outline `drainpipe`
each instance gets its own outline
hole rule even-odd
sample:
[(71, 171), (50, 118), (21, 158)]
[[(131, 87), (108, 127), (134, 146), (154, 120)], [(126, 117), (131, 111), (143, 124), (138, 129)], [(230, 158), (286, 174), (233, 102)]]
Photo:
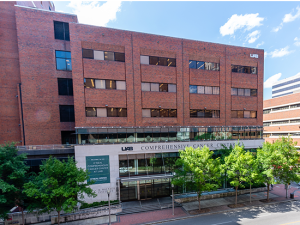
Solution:
[(23, 140), (23, 144), (25, 147), (25, 131), (24, 124), (23, 109), (22, 98), (21, 83), (19, 83), (19, 95), (20, 99), (21, 113), (22, 126)]

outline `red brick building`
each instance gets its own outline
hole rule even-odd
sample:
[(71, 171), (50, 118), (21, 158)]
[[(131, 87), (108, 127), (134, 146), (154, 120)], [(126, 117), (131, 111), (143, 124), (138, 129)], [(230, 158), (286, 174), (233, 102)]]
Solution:
[[(235, 144), (238, 140), (248, 149), (258, 148), (262, 143), (264, 50), (254, 49), (168, 37), (79, 24), (76, 15), (56, 12), (50, 2), (1, 2), (0, 7), (0, 91), (1, 95), (0, 120), (0, 144), (10, 141), (15, 141), (24, 146), (19, 148), (28, 152), (31, 167), (38, 166), (41, 160), (51, 155), (62, 157), (74, 154), (78, 166), (92, 171), (91, 178), (97, 182), (92, 186), (98, 193), (97, 201), (106, 200), (106, 188), (110, 188), (112, 192), (111, 199), (138, 200), (170, 195), (173, 167), (180, 149), (190, 146), (197, 148), (205, 145), (214, 150)], [(191, 191), (181, 187), (177, 187), (174, 193)], [(61, 144), (50, 149), (44, 145)], [(77, 144), (74, 148), (68, 144)]]
[[(1, 18), (1, 82), (1, 124), (0, 143), (7, 141), (21, 141), (27, 145), (56, 144), (75, 141), (70, 139), (76, 128), (129, 127), (211, 126), (262, 126), (263, 82), (264, 61), (263, 50), (217, 44), (113, 29), (79, 24), (75, 15), (56, 12), (48, 9), (43, 1), (44, 11), (25, 2), (2, 2), (0, 6)], [(59, 95), (59, 85), (73, 87), (74, 97), (70, 91)], [(75, 113), (75, 120), (72, 115), (65, 116), (59, 113), (73, 114), (73, 104)], [(119, 110), (123, 110), (123, 115), (113, 116)], [(97, 83), (100, 88), (88, 85), (91, 82)], [(57, 21), (57, 31), (55, 35), (55, 21)], [(61, 65), (66, 60), (66, 66)], [(120, 88), (114, 87), (119, 84)]]
[(264, 117), (264, 139), (269, 142), (273, 142), (281, 136), (285, 136), (286, 137), (290, 135), (290, 137), (299, 144), (296, 145), (298, 149), (300, 146), (300, 116), (299, 118), (300, 112), (300, 103), (299, 101), (300, 97), (300, 93), (291, 94), (266, 100), (264, 102), (263, 119)]

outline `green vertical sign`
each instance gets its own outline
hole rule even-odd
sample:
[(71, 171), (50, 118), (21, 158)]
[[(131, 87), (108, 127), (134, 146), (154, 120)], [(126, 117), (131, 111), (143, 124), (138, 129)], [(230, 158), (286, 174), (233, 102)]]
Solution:
[(86, 156), (86, 169), (90, 172), (89, 177), (90, 175), (90, 179), (88, 181), (94, 180), (96, 182), (93, 184), (97, 184), (110, 183), (110, 175), (109, 156), (107, 155), (103, 156)]

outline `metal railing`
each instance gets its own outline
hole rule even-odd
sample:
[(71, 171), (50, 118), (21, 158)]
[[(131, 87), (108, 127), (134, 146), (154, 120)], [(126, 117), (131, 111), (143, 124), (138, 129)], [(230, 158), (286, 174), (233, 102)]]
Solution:
[(31, 145), (21, 146), (17, 146), (17, 149), (21, 151), (28, 150), (46, 150), (63, 149), (67, 149), (74, 148), (74, 147), (73, 143), (72, 145), (64, 144), (57, 144), (55, 145)]

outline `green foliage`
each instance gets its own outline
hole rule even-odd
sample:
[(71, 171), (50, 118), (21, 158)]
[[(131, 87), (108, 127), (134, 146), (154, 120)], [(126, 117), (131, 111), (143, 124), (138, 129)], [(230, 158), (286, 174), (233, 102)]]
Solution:
[(184, 151), (179, 151), (181, 157), (176, 161), (176, 165), (180, 168), (176, 170), (176, 174), (173, 179), (172, 183), (178, 186), (187, 185), (192, 183), (197, 191), (198, 195), (199, 205), (199, 211), (200, 209), (200, 198), (203, 192), (212, 190), (217, 189), (220, 178), (220, 159), (212, 159), (213, 152), (208, 149), (205, 145), (202, 149), (199, 148), (195, 149), (191, 147), (187, 147)]
[(22, 190), (28, 168), (25, 164), (24, 160), (27, 158), (26, 154), (22, 154), (18, 155), (18, 151), (16, 147), (15, 148), (15, 143), (8, 143), (5, 145), (0, 145), (0, 218), (4, 219), (7, 218), (7, 214), (11, 208), (13, 208), (16, 204), (21, 205), (24, 199), (22, 192)]
[[(82, 203), (82, 204), (80, 208), (81, 209), (83, 209), (93, 207), (97, 207), (105, 205), (108, 205), (108, 201), (103, 201), (99, 202), (95, 202), (88, 204), (90, 203), (84, 203), (86, 202)], [(111, 203), (109, 204), (116, 204), (120, 202), (118, 200), (114, 200), (109, 202)]]
[(294, 181), (298, 183), (300, 179), (298, 175), (299, 171), (299, 166), (298, 164), (299, 160), (299, 156), (300, 156), (295, 147), (296, 143), (297, 142), (294, 143), (292, 139), (288, 137), (288, 138), (283, 137), (280, 139), (276, 140), (273, 144), (273, 148), (276, 149), (273, 156), (274, 160), (273, 162), (274, 164), (274, 175), (281, 183), (288, 184)]
[(227, 171), (228, 177), (232, 179), (233, 180), (229, 183), (236, 188), (236, 205), (237, 203), (237, 191), (239, 187), (244, 189), (244, 182), (251, 182), (251, 181), (250, 177), (254, 178), (250, 169), (254, 166), (255, 162), (255, 158), (251, 152), (247, 152), (245, 151), (243, 146), (235, 145), (234, 149), (232, 151), (229, 155), (229, 156), (225, 157), (225, 162), (224, 167)]
[(72, 211), (77, 204), (80, 200), (76, 197), (83, 198), (83, 194), (87, 194), (87, 196), (91, 197), (95, 197), (96, 195), (88, 185), (92, 183), (86, 183), (89, 177), (87, 172), (81, 168), (77, 168), (76, 163), (72, 158), (68, 158), (68, 161), (60, 161), (50, 156), (50, 158), (42, 163), (44, 164), (40, 166), (41, 171), (37, 177), (32, 181), (25, 184), (25, 193), (29, 196), (34, 198), (40, 201), (45, 207), (40, 211), (45, 212), (49, 212), (55, 210), (59, 214), (61, 210), (68, 212)]

